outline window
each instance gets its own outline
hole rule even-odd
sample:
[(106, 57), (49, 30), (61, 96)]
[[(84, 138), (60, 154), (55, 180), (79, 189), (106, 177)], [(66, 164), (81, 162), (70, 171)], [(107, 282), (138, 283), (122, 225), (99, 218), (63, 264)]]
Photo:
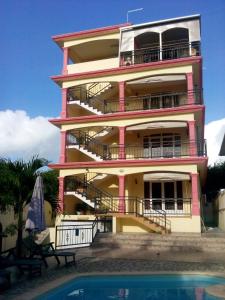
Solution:
[(144, 182), (144, 193), (145, 201), (144, 205), (146, 214), (150, 209), (157, 210), (165, 210), (168, 214), (181, 213), (183, 212), (183, 185), (182, 181), (155, 182), (146, 182), (148, 181)]
[(144, 137), (143, 141), (144, 153), (144, 157), (148, 158), (161, 157), (177, 157), (181, 156), (181, 136), (178, 134), (172, 134), (168, 133), (170, 134), (162, 134), (147, 136)]

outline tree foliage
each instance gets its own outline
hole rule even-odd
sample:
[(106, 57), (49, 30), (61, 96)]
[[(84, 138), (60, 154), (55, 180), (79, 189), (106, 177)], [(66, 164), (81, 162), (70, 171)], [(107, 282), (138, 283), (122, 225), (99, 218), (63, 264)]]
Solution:
[[(17, 229), (18, 233), (17, 238), (17, 252), (20, 256), (21, 249), (20, 248), (22, 239), (23, 223), (23, 210), (26, 204), (30, 202), (32, 195), (36, 178), (36, 171), (47, 164), (47, 161), (44, 159), (40, 159), (35, 157), (30, 160), (31, 161), (25, 162), (21, 160), (12, 161), (8, 159), (0, 159), (0, 210), (5, 211), (9, 208), (13, 207), (15, 213), (18, 217), (17, 222)], [(43, 175), (44, 191), (44, 195), (52, 205), (55, 210), (57, 207), (57, 200), (56, 202), (58, 191), (57, 176), (58, 176), (56, 172), (52, 171), (47, 173)]]
[(206, 185), (206, 189), (207, 199), (212, 200), (217, 194), (220, 190), (225, 188), (225, 162), (220, 162), (222, 163), (218, 163), (213, 166), (209, 166), (208, 169), (207, 181)]

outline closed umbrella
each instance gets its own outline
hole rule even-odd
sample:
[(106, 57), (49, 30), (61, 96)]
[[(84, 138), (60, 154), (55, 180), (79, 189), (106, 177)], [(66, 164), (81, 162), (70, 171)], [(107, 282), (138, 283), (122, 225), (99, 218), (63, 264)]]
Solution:
[(43, 183), (41, 175), (38, 175), (36, 179), (36, 180), (32, 196), (31, 201), (29, 205), (27, 218), (25, 226), (26, 229), (31, 231), (38, 232), (45, 230), (45, 226), (44, 209), (44, 198), (43, 187)]

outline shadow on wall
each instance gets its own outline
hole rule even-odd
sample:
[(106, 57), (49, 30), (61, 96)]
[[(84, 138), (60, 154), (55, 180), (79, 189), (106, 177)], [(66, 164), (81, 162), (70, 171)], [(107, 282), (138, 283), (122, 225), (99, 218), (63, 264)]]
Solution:
[[(5, 213), (1, 213), (0, 233), (5, 231), (6, 227), (10, 226), (15, 228), (17, 223), (17, 216), (15, 216), (13, 208), (9, 208)], [(7, 233), (7, 237), (3, 237), (1, 241), (1, 234), (0, 237), (0, 248), (3, 251), (7, 250), (7, 249), (15, 247), (16, 245), (17, 232), (11, 235)], [(45, 217), (46, 227), (50, 227), (55, 225), (55, 220), (52, 216), (52, 209), (51, 204), (47, 201), (44, 202), (45, 212)], [(24, 222), (26, 221), (28, 209), (28, 205), (24, 208), (23, 217)], [(24, 229), (23, 233), (23, 237), (25, 237), (29, 234)], [(1, 231), (1, 227), (2, 225), (2, 229)]]

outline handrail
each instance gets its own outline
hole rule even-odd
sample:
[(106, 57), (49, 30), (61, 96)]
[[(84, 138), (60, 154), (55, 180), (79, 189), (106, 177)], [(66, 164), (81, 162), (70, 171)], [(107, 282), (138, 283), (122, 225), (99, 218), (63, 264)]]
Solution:
[[(202, 90), (197, 88), (193, 90), (175, 92), (173, 91), (169, 92), (165, 92), (146, 94), (130, 96), (125, 96), (125, 111), (133, 111), (159, 109), (172, 108), (176, 107), (192, 105), (196, 104), (198, 105), (203, 103), (202, 94)], [(69, 94), (67, 102), (78, 100), (84, 103), (89, 105), (105, 114), (111, 113), (115, 113), (120, 111), (119, 103), (118, 99), (104, 99), (100, 100), (96, 98), (94, 99), (86, 97), (86, 90), (83, 91), (83, 96), (77, 97), (75, 98), (73, 95)], [(76, 89), (83, 90), (82, 86), (78, 86), (80, 87), (70, 88), (71, 91)], [(82, 90), (78, 93), (82, 94)]]
[(103, 132), (108, 129), (110, 129), (109, 132), (113, 130), (113, 127), (108, 126), (104, 127), (104, 128), (93, 135), (90, 137), (92, 138), (96, 137), (98, 135), (102, 132)]
[[(111, 86), (111, 85), (109, 82), (107, 85), (103, 87), (99, 90), (96, 92), (95, 93), (90, 91), (90, 88), (88, 89), (88, 93), (89, 99), (94, 97), (100, 93), (107, 88)], [(99, 84), (100, 84), (102, 83), (98, 83), (98, 81), (95, 86)], [(89, 93), (91, 93), (92, 94), (90, 98)]]
[[(77, 145), (82, 146), (91, 152), (99, 156), (104, 160), (115, 160), (120, 159), (120, 149), (123, 148), (125, 153), (124, 159), (135, 159), (139, 158), (146, 159), (163, 158), (182, 157), (203, 156), (207, 156), (206, 140), (198, 140), (176, 139), (171, 140), (151, 141), (142, 145), (114, 145), (103, 144), (92, 136), (89, 136), (87, 132), (78, 131), (77, 136), (70, 133), (67, 137), (67, 145)], [(167, 136), (168, 138), (171, 136)]]
[(142, 214), (139, 213), (139, 215), (140, 215), (146, 219), (150, 222), (153, 222), (158, 224), (163, 227), (167, 230), (170, 230), (171, 228), (171, 224), (170, 220), (167, 219), (167, 215), (165, 210), (153, 210), (148, 213), (145, 213), (144, 210), (144, 199), (138, 199), (138, 202), (141, 204), (142, 208)]
[(81, 195), (86, 197), (94, 201), (96, 211), (98, 210), (103, 211), (104, 209), (105, 214), (109, 209), (111, 207), (113, 207), (113, 196), (109, 193), (96, 187), (93, 183), (88, 182), (86, 179), (82, 180), (81, 178), (77, 177), (67, 177), (65, 182), (65, 186), (66, 190), (70, 189), (75, 191)]
[(65, 181), (65, 190), (73, 190), (90, 200), (94, 201), (94, 205), (95, 213), (100, 215), (110, 213), (121, 213), (120, 209), (119, 204), (121, 200), (125, 202), (125, 210), (123, 213), (138, 216), (144, 218), (150, 222), (154, 222), (166, 229), (170, 229), (169, 226), (169, 222), (167, 219), (165, 210), (160, 210), (152, 209), (146, 212), (144, 207), (146, 199), (140, 199), (136, 197), (129, 197), (131, 196), (123, 197), (114, 197), (109, 193), (98, 188), (92, 184), (93, 183), (88, 182), (86, 178), (82, 179), (78, 177), (67, 177)]
[(87, 148), (90, 152), (94, 153), (102, 158), (106, 160), (109, 159), (110, 159), (110, 155), (109, 148), (107, 144), (103, 144), (99, 141), (93, 137), (91, 136), (86, 132), (84, 132), (80, 130), (79, 130), (75, 132), (75, 135), (71, 133), (70, 132), (67, 136), (67, 145), (78, 145), (79, 147), (82, 146), (85, 148)]
[[(79, 101), (92, 107), (103, 112), (104, 110), (104, 103), (100, 100), (96, 98), (93, 101), (93, 95), (90, 97), (89, 98), (88, 91), (82, 86), (77, 86), (69, 89), (67, 100), (68, 104), (69, 103), (73, 101)], [(70, 92), (76, 92), (76, 90), (79, 96), (75, 96)]]

